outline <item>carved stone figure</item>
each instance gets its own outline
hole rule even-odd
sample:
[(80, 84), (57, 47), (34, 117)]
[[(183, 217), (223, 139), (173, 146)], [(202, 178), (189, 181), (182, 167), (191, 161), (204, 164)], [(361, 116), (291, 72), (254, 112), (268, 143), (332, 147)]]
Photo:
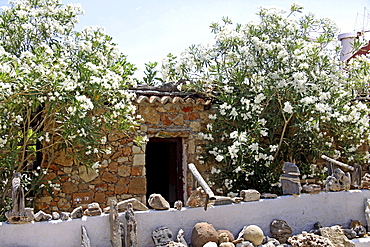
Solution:
[(14, 176), (12, 180), (12, 210), (5, 213), (5, 215), (9, 222), (15, 224), (27, 223), (31, 222), (34, 218), (33, 208), (25, 208), (25, 202), (24, 193), (23, 189), (21, 185), (21, 175), (18, 171)]
[(185, 242), (184, 234), (184, 230), (182, 229), (180, 229), (177, 234), (176, 239), (177, 242), (182, 244), (187, 247), (188, 245), (186, 241)]
[(148, 200), (149, 205), (154, 209), (159, 210), (166, 210), (170, 208), (170, 206), (168, 202), (159, 194), (151, 194)]
[(299, 177), (300, 173), (299, 169), (294, 163), (286, 162), (285, 162), (283, 166), (283, 174), (281, 174), (280, 179), (283, 192), (283, 194), (288, 195), (288, 194), (299, 195), (301, 192), (301, 188), (300, 179)]
[(173, 235), (171, 231), (166, 227), (161, 227), (152, 232), (152, 237), (153, 241), (156, 247), (159, 246), (165, 246), (171, 242), (172, 240), (173, 242)]
[(348, 190), (350, 189), (351, 181), (350, 175), (349, 172), (345, 173), (339, 168), (336, 168), (331, 176), (328, 176), (325, 181), (325, 190), (328, 191), (335, 191)]
[(218, 239), (219, 247), (235, 247), (235, 245), (231, 242), (229, 240), (228, 234), (225, 232), (223, 232), (219, 234)]
[(181, 200), (179, 200), (174, 203), (174, 208), (178, 210), (181, 210), (183, 206), (183, 204)]
[(270, 224), (270, 230), (272, 237), (276, 239), (282, 244), (286, 243), (288, 239), (291, 235), (292, 234), (292, 230), (290, 226), (288, 225), (286, 221), (282, 220), (273, 220)]
[(127, 207), (125, 214), (126, 225), (125, 226), (125, 237), (126, 245), (124, 246), (131, 247), (137, 247), (138, 245), (137, 226), (137, 222), (134, 213), (133, 207), (131, 203), (129, 203), (128, 202)]

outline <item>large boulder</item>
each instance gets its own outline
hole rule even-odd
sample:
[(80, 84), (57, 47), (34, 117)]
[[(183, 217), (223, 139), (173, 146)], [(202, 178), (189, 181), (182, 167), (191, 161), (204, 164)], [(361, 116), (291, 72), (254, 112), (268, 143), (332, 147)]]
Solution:
[(211, 242), (217, 243), (218, 241), (218, 234), (214, 227), (210, 224), (205, 222), (200, 222), (195, 225), (192, 231), (191, 239), (191, 243), (193, 247), (203, 247), (206, 243)]

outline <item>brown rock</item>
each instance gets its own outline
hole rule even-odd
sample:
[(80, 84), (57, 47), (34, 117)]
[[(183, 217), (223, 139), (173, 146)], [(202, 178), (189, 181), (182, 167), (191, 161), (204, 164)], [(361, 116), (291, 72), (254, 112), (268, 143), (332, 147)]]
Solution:
[(64, 211), (69, 211), (71, 207), (71, 206), (70, 202), (66, 199), (65, 198), (62, 198), (58, 201), (57, 205), (59, 210)]
[(216, 230), (215, 229), (212, 225), (205, 222), (200, 222), (195, 225), (192, 231), (191, 239), (191, 243), (193, 247), (201, 247), (208, 242), (213, 242), (217, 243), (218, 241), (218, 235)]
[(79, 172), (79, 176), (83, 181), (87, 183), (92, 181), (100, 175), (95, 171), (95, 170), (90, 167), (82, 165), (81, 164), (78, 168)]
[(112, 162), (112, 163), (108, 165), (108, 168), (110, 172), (114, 172), (114, 173), (118, 171), (118, 163), (116, 162)]
[(143, 174), (142, 170), (144, 169), (141, 167), (134, 166), (136, 167), (132, 167), (131, 175), (134, 176), (142, 176)]
[(114, 191), (115, 189), (115, 185), (113, 184), (108, 184), (107, 189), (109, 191)]
[(112, 183), (116, 183), (118, 180), (116, 175), (108, 172), (104, 172), (102, 178), (103, 181)]
[(84, 190), (88, 190), (89, 188), (89, 186), (88, 185), (83, 183), (79, 183), (78, 185), (78, 189), (80, 192)]
[(114, 190), (115, 194), (124, 194), (128, 192), (128, 187), (126, 186), (122, 186), (116, 185)]
[(123, 186), (124, 184), (125, 186), (128, 185), (130, 180), (129, 180), (125, 178), (120, 178), (117, 183), (117, 185)]
[(67, 149), (67, 153), (63, 150), (59, 151), (57, 155), (57, 157), (54, 161), (56, 164), (64, 166), (72, 166), (73, 164), (73, 160), (70, 156), (69, 158), (68, 152), (72, 152), (72, 150), (73, 149), (69, 148)]
[(131, 155), (132, 151), (132, 148), (130, 147), (127, 147), (123, 148), (123, 149), (122, 153), (123, 151), (123, 156), (127, 156)]
[(105, 201), (105, 194), (101, 192), (96, 192), (94, 196), (94, 201), (100, 203), (106, 202)]
[(78, 190), (78, 186), (75, 184), (69, 181), (68, 181), (62, 184), (62, 191), (66, 193), (70, 193), (77, 192)]
[(130, 180), (129, 187), (129, 194), (145, 194), (146, 192), (146, 179), (143, 177), (134, 177)]
[(151, 107), (140, 107), (139, 111), (139, 115), (141, 115), (143, 119), (144, 119), (146, 123), (153, 124), (158, 124), (160, 119), (160, 116), (156, 110)]
[(98, 191), (106, 191), (107, 189), (107, 184), (98, 184), (100, 185), (95, 185), (95, 190)]
[(122, 177), (129, 177), (131, 174), (131, 167), (129, 166), (121, 165), (123, 166), (119, 166), (118, 169), (118, 175), (120, 175)]
[(221, 235), (219, 234), (225, 233), (227, 236), (228, 237), (228, 241), (231, 242), (235, 240), (233, 234), (228, 230), (218, 230), (217, 233), (219, 237)]

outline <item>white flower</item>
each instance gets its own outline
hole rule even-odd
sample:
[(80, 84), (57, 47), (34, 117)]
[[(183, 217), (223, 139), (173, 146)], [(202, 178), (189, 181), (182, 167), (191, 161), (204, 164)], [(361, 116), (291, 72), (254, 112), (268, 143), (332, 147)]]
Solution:
[(289, 101), (288, 101), (284, 103), (284, 106), (283, 111), (289, 114), (292, 114), (293, 112), (293, 108)]
[(224, 158), (224, 156), (218, 154), (215, 159), (219, 162), (221, 162)]

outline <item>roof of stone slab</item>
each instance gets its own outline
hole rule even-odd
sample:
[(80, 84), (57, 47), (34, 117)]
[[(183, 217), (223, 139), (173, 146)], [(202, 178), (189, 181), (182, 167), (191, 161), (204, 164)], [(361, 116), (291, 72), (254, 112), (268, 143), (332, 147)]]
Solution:
[(174, 84), (168, 83), (158, 87), (143, 85), (139, 85), (135, 88), (130, 91), (135, 93), (137, 97), (135, 101), (139, 104), (142, 103), (149, 103), (151, 104), (156, 103), (165, 104), (170, 103), (177, 104), (175, 103), (184, 104), (209, 105), (213, 102), (210, 98), (198, 93), (188, 93), (179, 91)]

